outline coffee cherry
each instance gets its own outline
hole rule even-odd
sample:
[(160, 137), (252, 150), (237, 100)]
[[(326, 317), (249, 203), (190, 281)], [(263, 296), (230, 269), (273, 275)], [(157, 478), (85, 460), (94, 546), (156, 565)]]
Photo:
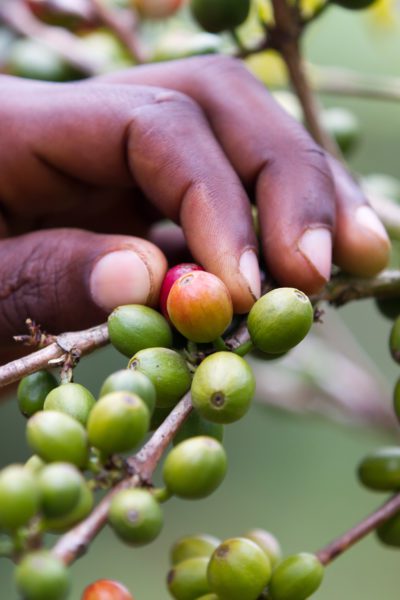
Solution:
[(145, 374), (152, 382), (156, 389), (156, 407), (171, 407), (175, 405), (189, 389), (191, 384), (191, 374), (186, 362), (182, 356), (175, 351), (165, 348), (150, 348), (141, 351), (134, 355), (129, 363), (129, 368), (133, 370), (137, 370)]
[(15, 580), (17, 588), (24, 600), (62, 600), (67, 597), (69, 586), (69, 576), (67, 568), (60, 559), (50, 552), (41, 550), (36, 552), (31, 553), (25, 556), (15, 570)]
[(367, 487), (373, 490), (382, 491), (388, 491), (400, 489), (400, 447), (388, 447), (381, 448), (365, 457), (360, 464), (358, 470), (358, 475), (361, 482)]
[(110, 375), (104, 382), (101, 388), (99, 396), (101, 397), (112, 392), (121, 391), (133, 393), (137, 395), (143, 400), (151, 415), (153, 412), (155, 407), (156, 397), (156, 391), (154, 385), (148, 377), (139, 371), (135, 371), (127, 369), (123, 369)]
[(376, 306), (381, 314), (386, 318), (393, 321), (400, 316), (400, 304), (399, 299), (395, 298), (391, 299), (392, 298), (376, 298), (375, 301)]
[(132, 545), (141, 545), (149, 543), (155, 539), (161, 531), (163, 524), (163, 515), (160, 506), (149, 491), (140, 489), (129, 489), (118, 492), (112, 499), (108, 515), (109, 523), (117, 535), (125, 542)]
[(391, 547), (400, 548), (400, 514), (396, 514), (381, 525), (376, 529), (376, 534), (380, 542), (386, 545)]
[(186, 536), (181, 538), (176, 541), (172, 547), (170, 556), (172, 566), (190, 558), (203, 557), (207, 557), (209, 558), (215, 549), (220, 543), (219, 539), (209, 535), (203, 534), (198, 534), (200, 535)]
[(234, 29), (241, 25), (246, 19), (249, 13), (250, 7), (250, 0), (191, 0), (190, 6), (193, 15), (195, 19), (203, 29), (211, 33), (219, 33), (226, 30)]
[(397, 317), (392, 327), (389, 344), (390, 344), (390, 350), (393, 358), (396, 362), (400, 363), (400, 317)]
[(304, 293), (294, 288), (277, 288), (262, 296), (254, 305), (249, 313), (247, 323), (252, 342), (260, 350), (269, 354), (279, 354), (287, 351), (302, 341), (310, 329), (313, 322), (313, 309), (310, 301)]
[(95, 403), (95, 399), (89, 390), (77, 383), (65, 383), (52, 390), (48, 395), (44, 403), (44, 410), (58, 411), (69, 415), (78, 421), (85, 427), (89, 416), (89, 415)]
[(159, 302), (161, 311), (167, 320), (169, 320), (169, 317), (167, 309), (167, 302), (170, 290), (172, 286), (181, 276), (185, 275), (194, 271), (204, 271), (204, 269), (198, 265), (194, 263), (182, 263), (175, 266), (168, 270), (166, 274), (161, 287), (160, 296)]
[(135, 394), (124, 392), (113, 392), (102, 397), (96, 404), (89, 417), (87, 429), (90, 443), (106, 455), (130, 450), (136, 447), (144, 438), (149, 429), (150, 419), (149, 411), (143, 400)]
[(191, 391), (193, 405), (199, 412), (201, 416), (214, 422), (228, 424), (240, 419), (248, 410), (255, 391), (255, 380), (252, 370), (245, 360), (236, 354), (228, 352), (217, 352), (207, 357), (200, 365), (194, 374)]
[(0, 471), (0, 528), (9, 529), (13, 530), (25, 524), (39, 511), (40, 503), (40, 491), (34, 476), (28, 469), (21, 465), (11, 465)]
[(80, 494), (77, 503), (73, 509), (67, 514), (57, 518), (47, 518), (45, 522), (45, 528), (49, 531), (56, 533), (63, 533), (67, 531), (84, 519), (91, 513), (94, 505), (94, 499), (92, 491), (91, 491), (86, 483), (80, 489)]
[(102, 579), (90, 584), (84, 591), (81, 600), (135, 600), (127, 588), (117, 581)]
[(210, 591), (207, 576), (207, 570), (209, 559), (208, 557), (197, 557), (187, 559), (174, 566), (169, 572), (167, 576), (167, 582), (168, 588), (172, 596), (177, 600), (193, 600)]
[(80, 467), (85, 467), (88, 459), (88, 441), (86, 431), (80, 423), (68, 415), (57, 411), (40, 411), (31, 417), (28, 422), (26, 431), (28, 443), (40, 458), (47, 462), (68, 462)]
[(178, 431), (173, 440), (173, 445), (176, 445), (187, 439), (198, 436), (207, 436), (212, 437), (222, 442), (224, 430), (222, 425), (218, 423), (214, 423), (201, 417), (197, 411), (193, 410), (188, 418)]
[(253, 529), (245, 533), (244, 537), (249, 539), (256, 543), (265, 553), (268, 557), (270, 561), (271, 567), (275, 567), (280, 561), (282, 557), (282, 553), (280, 545), (276, 537), (269, 532), (265, 530), (261, 529)]
[(37, 475), (43, 468), (46, 464), (40, 457), (36, 455), (32, 455), (26, 462), (24, 466), (26, 469), (30, 471), (33, 475)]
[(29, 417), (43, 408), (44, 402), (48, 393), (58, 385), (56, 378), (49, 372), (42, 370), (24, 377), (19, 383), (17, 391), (18, 404), (21, 411), (24, 416)]
[(171, 450), (164, 463), (163, 470), (163, 476), (165, 484), (170, 492), (182, 498), (191, 499), (203, 498), (211, 494), (220, 484), (225, 476), (227, 468), (227, 460), (224, 448), (217, 440), (204, 436), (200, 436), (183, 441)]
[(44, 515), (48, 517), (57, 517), (62, 516), (70, 512), (77, 504), (79, 500), (82, 486), (86, 485), (84, 480), (79, 470), (69, 463), (53, 463), (42, 468), (37, 479), (41, 495), (41, 505)]
[(332, 3), (342, 6), (344, 8), (352, 10), (360, 10), (368, 8), (372, 6), (377, 0), (331, 0)]
[(208, 579), (211, 590), (222, 600), (256, 600), (268, 583), (271, 576), (271, 566), (268, 558), (258, 545), (250, 540), (241, 537), (228, 539), (218, 546), (211, 557), (208, 568)]
[(108, 329), (111, 342), (116, 349), (126, 356), (130, 357), (142, 349), (156, 347), (170, 347), (172, 344), (172, 333), (169, 325), (162, 315), (153, 309), (146, 306), (138, 305), (125, 305), (117, 308), (112, 312), (108, 318)]
[(301, 553), (287, 557), (279, 564), (274, 571), (268, 589), (271, 600), (306, 600), (319, 588), (323, 578), (324, 572), (324, 568), (315, 555), (307, 553)]
[(197, 600), (220, 600), (218, 596), (216, 594), (210, 593), (211, 594), (207, 594), (198, 598)]
[(149, 19), (163, 19), (171, 16), (182, 7), (184, 0), (134, 0), (134, 4), (136, 8), (143, 17)]
[(181, 277), (173, 284), (170, 290), (167, 302), (167, 311), (172, 322), (178, 331), (188, 339), (194, 342), (210, 342), (221, 336), (231, 322), (233, 314), (232, 301), (228, 290), (224, 283), (215, 275), (202, 271), (195, 271)]

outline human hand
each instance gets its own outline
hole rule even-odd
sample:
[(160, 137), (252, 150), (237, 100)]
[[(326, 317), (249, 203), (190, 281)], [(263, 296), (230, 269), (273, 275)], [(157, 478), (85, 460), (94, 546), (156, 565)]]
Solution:
[(79, 83), (59, 85), (24, 81), (3, 77), (0, 110), (0, 195), (2, 211), (0, 225), (3, 274), (0, 286), (0, 340), (3, 345), (22, 329), (28, 315), (52, 332), (89, 326), (102, 320), (115, 305), (133, 302), (155, 304), (167, 263), (161, 251), (147, 240), (156, 221), (163, 215), (181, 224), (192, 257), (227, 283), (237, 312), (247, 312), (260, 291), (256, 240), (252, 225), (249, 195), (257, 200), (261, 227), (262, 246), (267, 268), (279, 284), (296, 286), (309, 293), (315, 292), (329, 279), (332, 259), (345, 270), (360, 275), (372, 275), (385, 266), (390, 246), (385, 232), (352, 178), (332, 159), (326, 158), (302, 127), (285, 114), (256, 79), (236, 60), (218, 57), (205, 57), (142, 67)]

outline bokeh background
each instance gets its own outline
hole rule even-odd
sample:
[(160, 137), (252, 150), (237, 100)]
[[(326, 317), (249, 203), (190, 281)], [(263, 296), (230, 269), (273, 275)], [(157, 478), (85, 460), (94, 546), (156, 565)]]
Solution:
[[(211, 498), (198, 502), (186, 502), (173, 499), (165, 507), (165, 529), (157, 542), (143, 549), (130, 549), (119, 543), (107, 529), (98, 537), (87, 555), (73, 566), (74, 584), (71, 600), (79, 600), (83, 587), (95, 579), (104, 577), (119, 579), (129, 587), (137, 600), (167, 600), (168, 596), (164, 583), (168, 565), (168, 549), (176, 538), (187, 533), (206, 532), (222, 538), (239, 534), (251, 527), (265, 527), (280, 537), (285, 553), (317, 549), (379, 505), (384, 498), (360, 488), (355, 475), (356, 465), (366, 452), (380, 445), (393, 443), (393, 438), (366, 428), (357, 428), (331, 423), (322, 418), (293, 415), (256, 403), (245, 419), (227, 429), (225, 438), (230, 467), (225, 483)], [(333, 8), (311, 27), (306, 39), (306, 56), (316, 64), (347, 66), (363, 72), (400, 76), (400, 27), (377, 27), (372, 16)], [(381, 546), (371, 535), (328, 568), (322, 588), (314, 597), (318, 600), (358, 599), (369, 600), (398, 600), (400, 583), (399, 553)], [(360, 173), (382, 172), (400, 177), (400, 104), (323, 96), (324, 106), (345, 106), (355, 111), (362, 125), (362, 143), (351, 159), (352, 167)], [(381, 317), (372, 302), (365, 301), (340, 309), (339, 314), (392, 387), (400, 372), (391, 361), (387, 347), (390, 323)], [(30, 455), (24, 440), (24, 419), (19, 415), (14, 398), (0, 405), (0, 467), (10, 463), (24, 461)], [(110, 348), (84, 360), (77, 370), (76, 379), (97, 393), (103, 379), (115, 369), (125, 366), (125, 360)], [(12, 565), (0, 559), (0, 599), (17, 600), (12, 584)]]

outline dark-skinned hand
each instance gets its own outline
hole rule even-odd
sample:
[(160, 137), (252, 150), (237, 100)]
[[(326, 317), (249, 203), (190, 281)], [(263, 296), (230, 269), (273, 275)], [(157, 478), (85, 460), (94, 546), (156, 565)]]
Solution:
[(294, 286), (313, 294), (330, 278), (331, 260), (350, 273), (372, 276), (387, 264), (390, 243), (379, 220), (368, 206), (358, 186), (341, 165), (325, 155), (300, 125), (290, 118), (238, 60), (216, 57), (202, 57), (158, 65), (145, 66), (78, 83), (58, 84), (33, 82), (4, 76), (0, 78), (0, 254), (2, 275), (0, 282), (0, 346), (5, 350), (12, 342), (12, 336), (24, 331), (24, 320), (29, 316), (51, 332), (79, 329), (101, 322), (115, 306), (128, 303), (155, 304), (167, 263), (164, 254), (184, 244), (180, 231), (153, 227), (164, 216), (180, 224), (191, 255), (208, 270), (219, 276), (229, 288), (236, 312), (247, 312), (261, 292), (257, 254), (258, 244), (253, 230), (249, 197), (256, 199), (259, 212), (263, 255), (269, 272), (279, 284)]

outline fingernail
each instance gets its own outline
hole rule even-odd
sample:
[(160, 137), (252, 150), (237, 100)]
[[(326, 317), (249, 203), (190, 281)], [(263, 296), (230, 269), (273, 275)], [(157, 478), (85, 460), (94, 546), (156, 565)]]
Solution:
[(332, 256), (332, 242), (331, 235), (328, 229), (324, 228), (310, 228), (300, 237), (298, 244), (298, 248), (305, 258), (326, 281), (330, 280)]
[(244, 277), (248, 284), (251, 293), (254, 298), (257, 299), (261, 296), (261, 283), (258, 259), (254, 251), (252, 250), (247, 250), (240, 256), (239, 266), (240, 274)]
[(388, 236), (385, 229), (383, 225), (373, 210), (368, 206), (361, 206), (356, 210), (355, 217), (358, 224), (367, 229), (374, 234), (383, 240), (388, 241)]
[(126, 304), (145, 304), (148, 298), (150, 291), (150, 277), (149, 272), (145, 264), (139, 256), (132, 250), (125, 249), (108, 253), (98, 260), (93, 269), (90, 278), (90, 288), (92, 297), (94, 301), (98, 306), (107, 311), (111, 311), (118, 306)]

